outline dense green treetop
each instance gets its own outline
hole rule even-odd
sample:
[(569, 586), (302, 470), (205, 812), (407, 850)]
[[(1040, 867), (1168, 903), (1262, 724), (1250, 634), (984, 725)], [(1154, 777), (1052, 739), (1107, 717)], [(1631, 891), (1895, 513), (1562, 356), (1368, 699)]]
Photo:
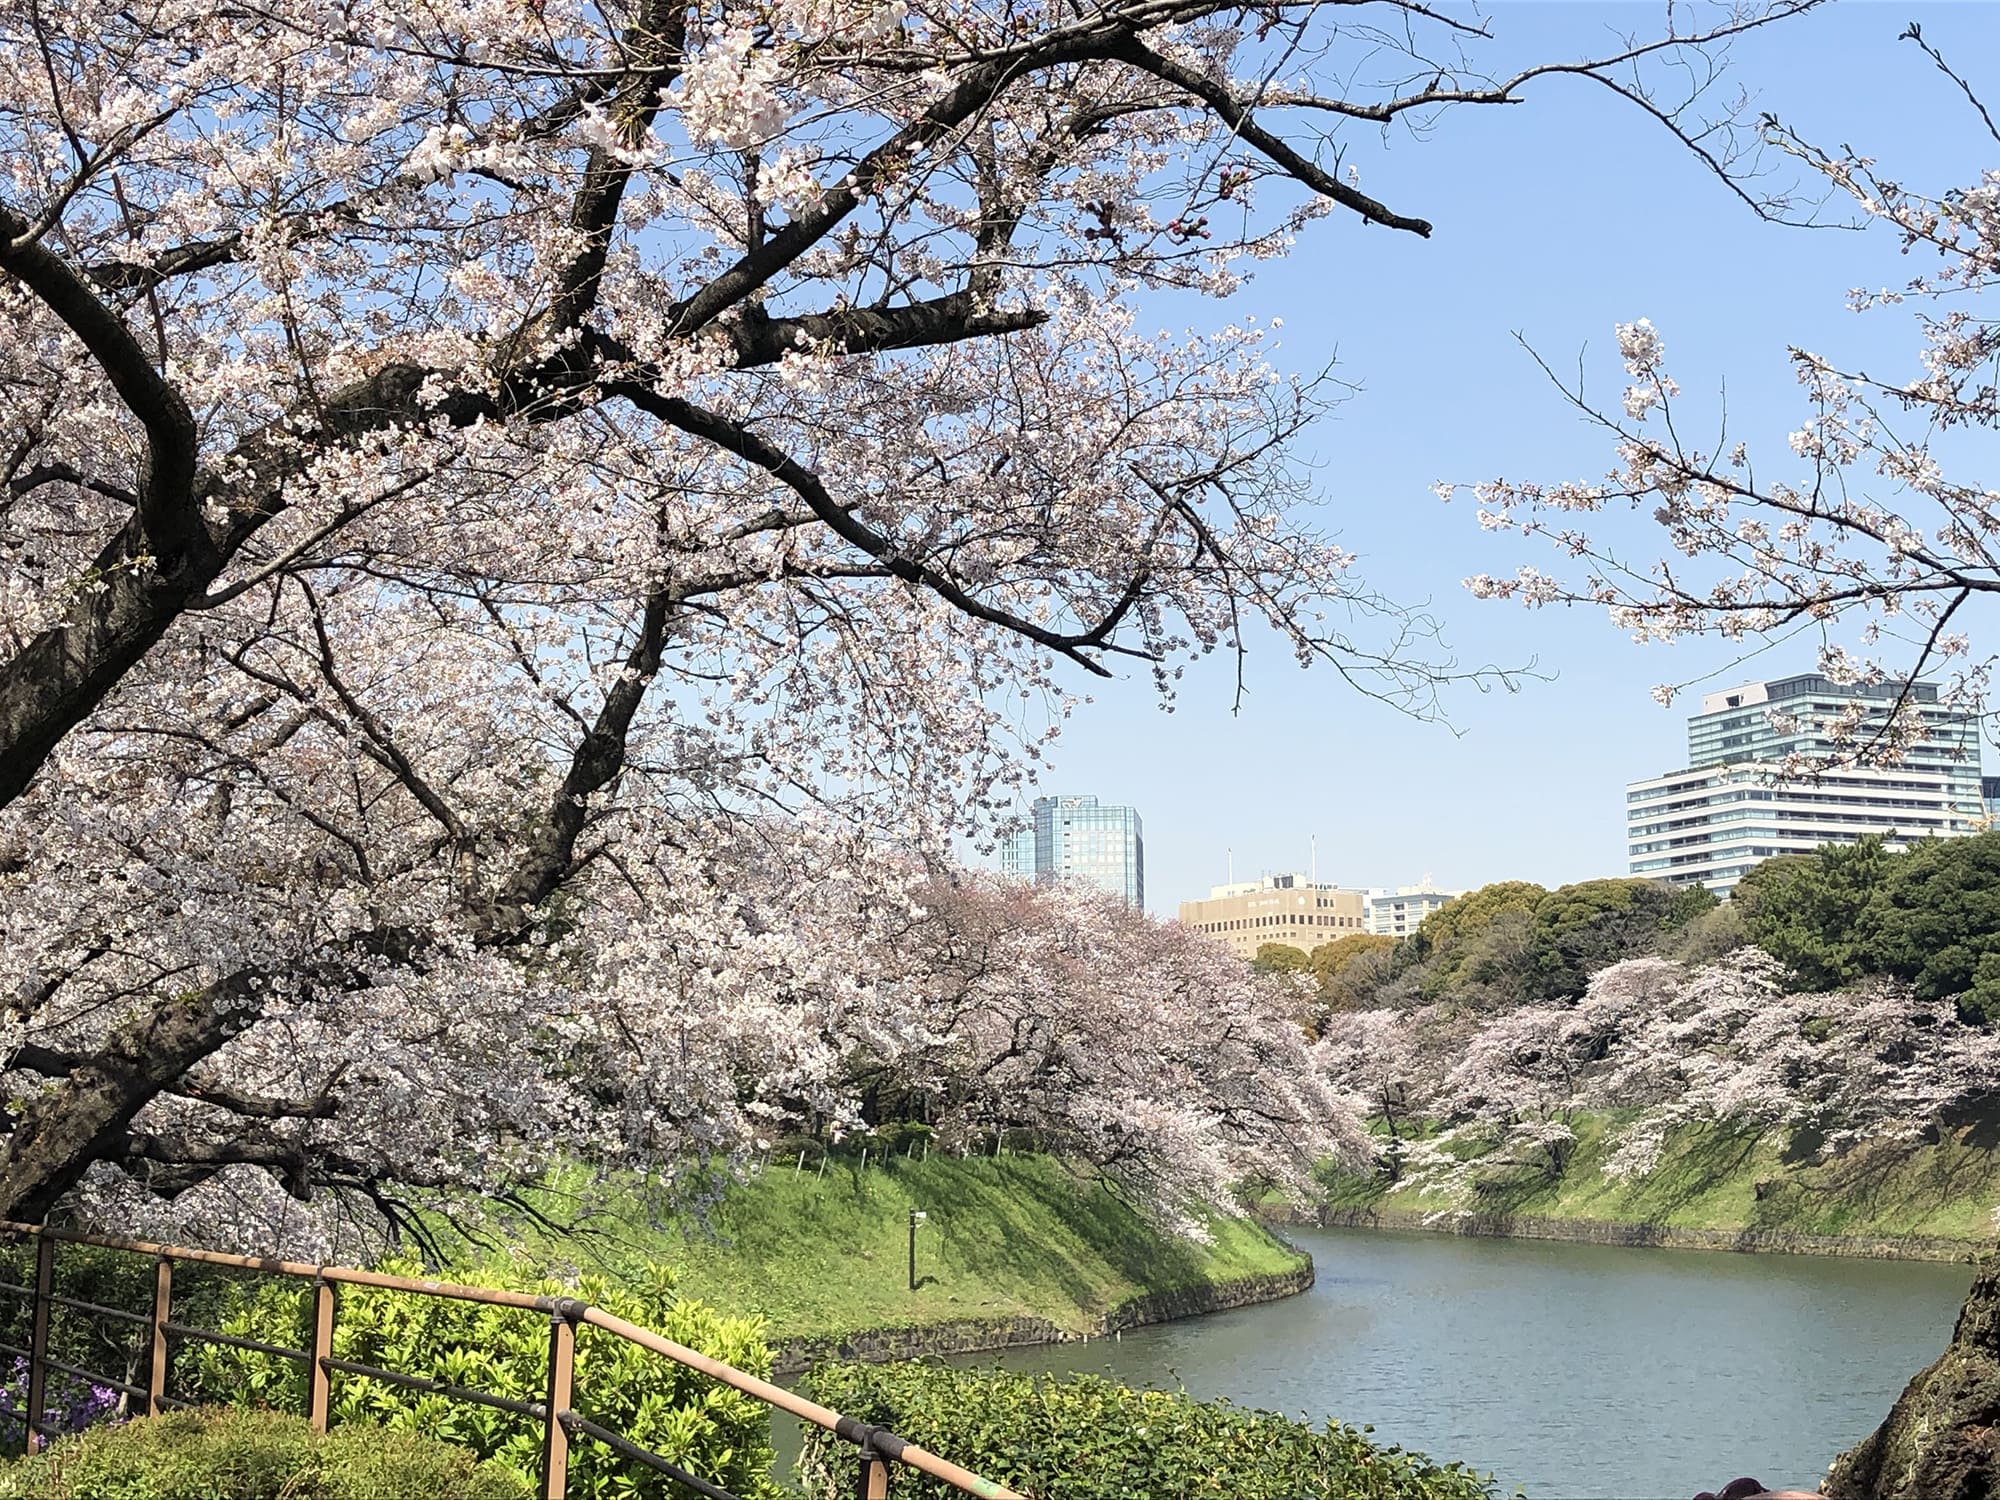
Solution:
[(1825, 988), (1847, 983), (1868, 972), (1868, 961), (1861, 948), (1861, 918), (1881, 880), (1886, 856), (1878, 838), (1869, 837), (1849, 846), (1826, 845), (1811, 855), (1770, 858), (1753, 868), (1738, 885), (1731, 899), (1741, 908), (1751, 939), (1786, 965), (1802, 986)]
[(1374, 955), (1387, 953), (1395, 949), (1398, 939), (1385, 934), (1353, 933), (1314, 947), (1309, 957), (1310, 967), (1324, 989), (1335, 984), (1362, 960)]
[(1545, 896), (1535, 909), (1531, 960), (1541, 999), (1575, 998), (1583, 994), (1590, 973), (1617, 961), (1657, 951), (1658, 941), (1677, 911), (1675, 892), (1663, 883), (1645, 879), (1611, 879), (1589, 880), (1563, 887)]
[(1496, 918), (1509, 911), (1534, 912), (1548, 893), (1545, 888), (1530, 881), (1504, 881), (1489, 884), (1447, 903), (1424, 919), (1411, 942), (1419, 956), (1427, 956), (1491, 925)]
[(2000, 836), (1926, 842), (1886, 861), (1884, 875), (1864, 915), (1864, 939), (1879, 971), (1909, 980), (1923, 998), (1957, 997), (1962, 1013), (1987, 1021), (2000, 1016)]
[(1309, 956), (1304, 950), (1291, 945), (1273, 942), (1260, 944), (1252, 961), (1252, 970), (1260, 974), (1297, 974), (1307, 972), (1311, 966)]
[(1954, 998), (1967, 1019), (1990, 1020), (2000, 1016), (2000, 833), (1960, 839), (1927, 840), (1899, 853), (1888, 853), (1874, 836), (1846, 846), (1827, 845), (1809, 855), (1766, 860), (1740, 882), (1732, 904), (1740, 908), (1749, 938), (1785, 964), (1793, 984), (1803, 988), (1830, 988), (1878, 975), (1905, 979), (1926, 999)]

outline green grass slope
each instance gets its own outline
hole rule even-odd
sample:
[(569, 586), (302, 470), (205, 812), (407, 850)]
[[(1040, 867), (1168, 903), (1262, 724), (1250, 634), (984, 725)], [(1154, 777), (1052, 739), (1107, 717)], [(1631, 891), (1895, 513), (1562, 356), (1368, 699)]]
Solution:
[[(1993, 1211), (2000, 1206), (2000, 1155), (1985, 1128), (1967, 1130), (1930, 1145), (1889, 1144), (1859, 1149), (1830, 1163), (1790, 1158), (1776, 1136), (1714, 1128), (1681, 1131), (1671, 1139), (1658, 1171), (1641, 1180), (1618, 1180), (1603, 1172), (1616, 1119), (1599, 1115), (1578, 1121), (1579, 1144), (1560, 1181), (1533, 1170), (1513, 1169), (1498, 1174), (1472, 1205), (1480, 1211), (1572, 1220), (1640, 1224), (1729, 1232), (1759, 1230), (1833, 1236), (1925, 1236), (1990, 1244), (1995, 1234)], [(1435, 1212), (1441, 1200), (1365, 1179), (1337, 1176), (1329, 1180), (1329, 1199), (1337, 1207), (1367, 1206)]]
[[(1177, 1237), (1149, 1223), (1101, 1181), (1048, 1157), (1011, 1155), (993, 1159), (892, 1160), (885, 1166), (830, 1160), (823, 1175), (777, 1163), (747, 1183), (729, 1185), (699, 1213), (656, 1214), (634, 1184), (586, 1187), (578, 1176), (559, 1183), (537, 1206), (559, 1216), (580, 1201), (593, 1205), (580, 1234), (558, 1234), (516, 1223), (514, 1264), (630, 1272), (646, 1261), (676, 1266), (682, 1291), (732, 1313), (762, 1313), (775, 1340), (843, 1335), (867, 1329), (1031, 1315), (1080, 1332), (1113, 1306), (1138, 1296), (1293, 1270), (1304, 1259), (1254, 1223), (1217, 1217), (1207, 1245)], [(907, 1286), (908, 1214), (915, 1207), (928, 1215), (917, 1231), (919, 1290)]]

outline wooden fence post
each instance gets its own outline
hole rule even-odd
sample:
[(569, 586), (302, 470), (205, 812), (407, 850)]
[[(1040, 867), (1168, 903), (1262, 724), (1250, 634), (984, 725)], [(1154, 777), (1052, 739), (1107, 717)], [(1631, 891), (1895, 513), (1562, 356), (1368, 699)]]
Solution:
[(332, 1357), (337, 1303), (334, 1284), (320, 1277), (314, 1283), (313, 1324), (309, 1353), (308, 1417), (314, 1431), (323, 1434), (328, 1430), (330, 1419), (330, 1392), (331, 1374), (323, 1361)]
[(562, 1414), (569, 1410), (573, 1397), (575, 1345), (575, 1326), (570, 1309), (558, 1306), (551, 1313), (548, 1396), (545, 1414), (544, 1477), (542, 1500), (566, 1500), (569, 1452), (569, 1435), (561, 1420)]
[(38, 1452), (45, 1446), (46, 1439), (36, 1425), (42, 1421), (46, 1402), (46, 1363), (52, 1305), (54, 1241), (43, 1232), (37, 1236), (36, 1271), (27, 1389), (25, 1395), (26, 1451), (31, 1454)]
[(859, 1467), (856, 1500), (887, 1500), (890, 1476), (888, 1462), (880, 1455), (870, 1437), (864, 1439), (859, 1448)]
[(148, 1381), (147, 1415), (160, 1415), (169, 1380), (170, 1360), (166, 1325), (171, 1319), (172, 1261), (162, 1255), (157, 1261), (151, 1324), (151, 1342)]

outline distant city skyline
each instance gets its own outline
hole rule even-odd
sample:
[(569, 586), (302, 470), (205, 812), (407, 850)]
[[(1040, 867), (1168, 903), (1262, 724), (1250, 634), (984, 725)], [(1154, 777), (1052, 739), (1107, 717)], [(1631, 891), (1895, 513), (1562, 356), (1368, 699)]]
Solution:
[[(1156, 814), (1154, 835), (1146, 834), (1137, 808), (1105, 801), (1096, 794), (1071, 793), (1033, 798), (1022, 814), (1028, 825), (1002, 841), (993, 859), (1001, 872), (1019, 878), (1051, 880), (1064, 874), (1055, 809), (1065, 803), (1090, 807), (1096, 814), (1131, 815), (1136, 824), (1137, 888), (1142, 898), (1132, 903), (1144, 907), (1146, 846), (1157, 833), (1171, 837), (1171, 825)], [(1199, 892), (1179, 896), (1173, 906), (1216, 897), (1225, 889), (1243, 891), (1276, 881), (1295, 882), (1301, 888), (1337, 889), (1353, 893), (1364, 900), (1404, 898), (1406, 909), (1425, 907), (1424, 895), (1454, 897), (1474, 887), (1466, 885), (1439, 886), (1428, 867), (1413, 881), (1345, 880), (1345, 870), (1332, 870), (1325, 881), (1318, 879), (1320, 858), (1310, 835), (1305, 858), (1246, 871), (1227, 846), (1215, 879), (1206, 882)], [(1156, 891), (1155, 897), (1164, 909), (1168, 894)], [(1092, 882), (1112, 890), (1109, 877)], [(1073, 867), (1067, 873), (1083, 878), (1087, 872)], [(1171, 910), (1156, 910), (1155, 915), (1173, 915)]]
[[(1977, 716), (1936, 706), (1938, 690), (1928, 681), (1912, 685), (1929, 732), (1895, 769), (1854, 768), (1819, 789), (1799, 792), (1757, 812), (1773, 825), (1739, 840), (1741, 864), (1663, 853), (1677, 836), (1636, 801), (1672, 797), (1701, 810), (1699, 821), (1742, 821), (1747, 814), (1720, 809), (1742, 800), (1773, 801), (1762, 788), (1771, 774), (1754, 768), (1792, 753), (1823, 753), (1831, 746), (1810, 717), (1797, 730), (1772, 726), (1769, 711), (1811, 709), (1814, 694), (1892, 701), (1900, 684), (1841, 686), (1813, 671), (1707, 693), (1685, 721), (1686, 752), (1684, 769), (1625, 782), (1625, 858), (1611, 867), (1538, 882), (1553, 886), (1587, 879), (1631, 875), (1707, 884), (1725, 894), (1755, 860), (1869, 832), (1885, 833), (1898, 848), (1902, 837), (1955, 836), (1985, 829), (2000, 812), (2000, 778), (1983, 777)], [(1208, 882), (1206, 897), (1190, 891), (1173, 904), (1183, 922), (1194, 907), (1261, 887), (1358, 893), (1364, 902), (1367, 931), (1401, 936), (1444, 901), (1490, 880), (1437, 885), (1430, 869), (1411, 885), (1358, 879), (1344, 866), (1321, 881), (1319, 836), (1307, 832), (1305, 861), (1283, 859), (1251, 871), (1240, 866), (1234, 843), (1223, 846), (1221, 879)], [(1047, 828), (1050, 810), (1067, 802), (1133, 818), (1136, 848), (1137, 813), (1124, 806), (1101, 807), (1094, 796), (1035, 798), (1030, 828), (1001, 847), (1001, 869), (1049, 880), (1067, 872), (1123, 894), (1134, 906), (1145, 907), (1143, 877), (1121, 888), (1116, 877), (1062, 869), (1062, 855), (1044, 855), (1036, 866), (1036, 849), (1059, 850)], [(1509, 871), (1489, 879), (1535, 879), (1533, 875)], [(1230, 920), (1217, 909), (1208, 924)]]
[(1405, 937), (1416, 930), (1424, 918), (1464, 893), (1438, 888), (1428, 879), (1410, 887), (1365, 889), (1317, 880), (1315, 872), (1294, 871), (1264, 874), (1254, 880), (1228, 883), (1213, 887), (1205, 898), (1184, 900), (1178, 905), (1177, 920), (1183, 925), (1211, 935), (1243, 959), (1251, 959), (1268, 942), (1309, 952), (1323, 944), (1358, 935)]
[[(1693, 692), (1812, 668), (1821, 639), (1809, 631), (1767, 649), (1707, 639), (1637, 646), (1597, 610), (1506, 606), (1472, 600), (1460, 582), (1473, 574), (1564, 566), (1547, 547), (1481, 529), (1471, 503), (1441, 504), (1429, 488), (1439, 480), (1596, 478), (1616, 461), (1604, 434), (1580, 421), (1519, 340), (1568, 377), (1584, 362), (1593, 395), (1615, 406), (1623, 375), (1611, 346), (1614, 324), (1649, 317), (1666, 341), (1687, 422), (1712, 439), (1726, 386), (1728, 425), (1775, 475), (1794, 476), (1786, 439), (1805, 413), (1788, 350), (1801, 347), (1893, 383), (1921, 376), (1911, 307), (1849, 312), (1850, 288), (1902, 285), (1912, 272), (1893, 233), (1820, 231), (1761, 221), (1672, 137), (1620, 101), (1551, 83), (1517, 110), (1441, 116), (1430, 141), (1356, 133), (1350, 150), (1365, 185), (1436, 222), (1433, 237), (1416, 243), (1361, 226), (1321, 223), (1301, 254), (1265, 265), (1230, 306), (1163, 292), (1148, 297), (1144, 315), (1163, 328), (1282, 318), (1274, 360), (1281, 371), (1353, 381), (1353, 396), (1307, 435), (1303, 478), (1322, 498), (1310, 519), (1356, 556), (1357, 583), (1428, 612), (1462, 671), (1489, 663), (1532, 668), (1511, 690), (1447, 683), (1432, 723), (1357, 692), (1325, 665), (1301, 672), (1286, 642), (1246, 621), (1242, 663), (1225, 645), (1176, 678), (1174, 712), (1161, 713), (1150, 667), (1136, 662), (1108, 682), (1064, 671), (1063, 685), (1094, 700), (1066, 718), (1037, 791), (1090, 786), (1147, 811), (1147, 896), (1160, 916), (1226, 880), (1232, 847), (1237, 880), (1307, 868), (1314, 833), (1322, 878), (1362, 887), (1407, 885), (1427, 871), (1450, 889), (1520, 878), (1550, 886), (1626, 873), (1625, 783), (1677, 764), (1688, 707), (1655, 703), (1654, 685), (1692, 683)], [(2000, 6), (1833, 6), (1737, 44), (1728, 81), (1811, 141), (1853, 144), (1901, 182), (1938, 191), (1978, 180), (1991, 143), (1921, 52), (1894, 39), (1912, 18), (1954, 56), (2000, 55)], [(1628, 24), (1626, 7), (1581, 4), (1512, 7), (1499, 44), (1526, 58), (1578, 53)], [(1591, 516), (1600, 539), (1642, 566), (1671, 549), (1650, 511)], [(1953, 619), (1982, 653), (2000, 639), (2000, 607), (1976, 598)], [(1412, 307), (1445, 335), (1411, 339)]]

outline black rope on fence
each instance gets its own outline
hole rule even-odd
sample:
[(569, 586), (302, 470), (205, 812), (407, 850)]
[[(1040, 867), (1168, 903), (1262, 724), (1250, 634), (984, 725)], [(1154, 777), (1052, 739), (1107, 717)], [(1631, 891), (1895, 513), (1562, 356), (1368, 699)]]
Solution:
[(679, 1467), (624, 1437), (585, 1418), (575, 1411), (565, 1411), (559, 1414), (559, 1420), (565, 1429), (583, 1434), (621, 1454), (661, 1473), (692, 1490), (706, 1500), (739, 1500), (732, 1493)]
[(162, 1325), (166, 1332), (184, 1337), (292, 1360), (301, 1363), (309, 1363), (311, 1358), (307, 1351), (268, 1343), (249, 1338), (222, 1334), (186, 1325), (169, 1322)]
[(324, 1357), (319, 1361), (325, 1369), (361, 1377), (377, 1379), (401, 1387), (487, 1406), (538, 1421), (545, 1419), (546, 1408), (543, 1403), (518, 1400), (363, 1364)]

